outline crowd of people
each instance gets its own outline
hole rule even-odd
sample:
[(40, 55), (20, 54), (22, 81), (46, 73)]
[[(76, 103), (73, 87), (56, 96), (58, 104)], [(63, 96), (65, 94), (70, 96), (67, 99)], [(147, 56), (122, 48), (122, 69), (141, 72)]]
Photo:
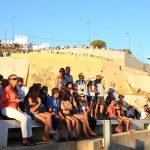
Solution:
[[(78, 80), (74, 82), (73, 77), (70, 73), (71, 73), (71, 69), (68, 65), (66, 68), (60, 68), (59, 73), (55, 80), (55, 84), (49, 96), (49, 91), (47, 86), (42, 85), (39, 83), (34, 83), (27, 91), (27, 87), (24, 86), (24, 79), (14, 74), (10, 75), (6, 81), (1, 74), (0, 77), (0, 97), (1, 119), (7, 119), (9, 118), (17, 120), (21, 123), (21, 127), (22, 135), (23, 139), (22, 144), (26, 146), (34, 145), (32, 131), (32, 120), (35, 120), (44, 124), (44, 133), (43, 140), (46, 142), (55, 142), (51, 137), (50, 139), (49, 133), (57, 130), (59, 134), (59, 141), (74, 140), (79, 140), (82, 138), (87, 138), (96, 137), (97, 133), (94, 131), (96, 124), (96, 119), (105, 120), (103, 119), (118, 120), (118, 127), (114, 130), (118, 133), (122, 132), (121, 130), (121, 126), (124, 122), (126, 125), (126, 131), (129, 132), (131, 131), (132, 119), (140, 119), (140, 115), (137, 109), (133, 106), (128, 105), (124, 100), (124, 95), (120, 95), (117, 97), (115, 90), (115, 83), (111, 81), (108, 91), (105, 90), (105, 86), (102, 81), (103, 77), (102, 75), (98, 75), (93, 79), (89, 79), (85, 81), (83, 72), (78, 74)], [(149, 112), (150, 112), (147, 105), (145, 105), (141, 113), (141, 117), (142, 119), (150, 117)], [(65, 123), (67, 128), (68, 134), (67, 140), (63, 137), (62, 126), (63, 123)], [(76, 137), (72, 136), (73, 129), (76, 131)]]

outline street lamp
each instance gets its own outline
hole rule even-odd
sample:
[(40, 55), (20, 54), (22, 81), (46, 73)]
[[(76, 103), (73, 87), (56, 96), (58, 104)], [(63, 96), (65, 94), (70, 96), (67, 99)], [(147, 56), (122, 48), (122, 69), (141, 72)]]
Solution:
[(129, 33), (125, 33), (128, 35), (128, 47), (130, 51), (131, 42), (130, 35)]
[(140, 49), (141, 53), (141, 59), (143, 63), (143, 46), (141, 42), (139, 42)]
[(90, 25), (90, 21), (87, 22), (88, 26), (88, 32), (89, 36), (88, 34), (89, 38), (88, 36), (89, 47), (90, 45), (90, 41), (91, 35), (91, 31), (90, 27), (91, 29)]
[(13, 26), (13, 41), (14, 43), (14, 38), (15, 26), (15, 16), (12, 16)]

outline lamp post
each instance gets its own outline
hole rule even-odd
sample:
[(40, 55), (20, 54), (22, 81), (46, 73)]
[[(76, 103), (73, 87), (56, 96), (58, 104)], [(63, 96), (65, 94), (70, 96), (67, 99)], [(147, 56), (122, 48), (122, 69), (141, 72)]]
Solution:
[(140, 41), (139, 43), (141, 54), (141, 59), (143, 63), (143, 45)]
[(91, 34), (91, 26), (90, 28), (91, 24), (90, 26), (90, 21), (87, 22), (88, 26), (88, 32), (89, 36), (88, 34), (89, 38), (88, 36), (89, 47), (90, 46), (90, 42)]
[(125, 34), (129, 35), (128, 36), (128, 47), (130, 51), (131, 45), (131, 40), (129, 32)]
[(15, 32), (14, 34), (15, 30), (15, 16), (12, 16), (13, 26), (13, 43), (14, 41), (14, 36)]

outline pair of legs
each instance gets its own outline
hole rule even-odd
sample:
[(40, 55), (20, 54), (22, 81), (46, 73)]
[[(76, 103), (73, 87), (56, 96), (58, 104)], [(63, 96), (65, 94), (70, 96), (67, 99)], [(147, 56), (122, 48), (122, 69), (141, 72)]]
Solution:
[(132, 123), (130, 119), (129, 118), (120, 116), (120, 119), (122, 119), (122, 121), (126, 123), (126, 132), (130, 132), (131, 131)]
[(121, 130), (121, 126), (123, 122), (123, 120), (119, 117), (110, 117), (110, 120), (117, 120), (118, 121), (118, 125), (116, 129), (114, 130), (118, 133), (121, 133), (122, 131)]
[(68, 129), (68, 134), (69, 132), (68, 138), (71, 137), (73, 129), (75, 128), (76, 130), (77, 137), (81, 136), (80, 135), (80, 124), (78, 120), (78, 119), (73, 116), (66, 116), (66, 120)]
[(78, 119), (82, 122), (84, 134), (87, 136), (96, 136), (96, 133), (91, 130), (88, 120), (87, 116), (86, 116), (83, 114), (74, 114), (74, 117)]
[(39, 113), (35, 115), (35, 117), (37, 120), (38, 121), (42, 122), (44, 125), (44, 136), (43, 140), (47, 142), (51, 141), (50, 140), (49, 135), (49, 133), (52, 129), (52, 123), (51, 118), (51, 114), (47, 112), (43, 112), (45, 113)]
[(90, 96), (89, 98), (88, 96), (88, 101), (89, 113), (91, 117), (94, 117), (94, 105), (93, 98), (95, 97)]
[(57, 123), (56, 128), (55, 126), (54, 130), (58, 129), (60, 139), (61, 138), (63, 137), (62, 130), (62, 121), (63, 121), (61, 117), (57, 115), (58, 116), (53, 115), (55, 116), (52, 116), (52, 123), (56, 124), (54, 123), (56, 122)]
[[(98, 115), (98, 107), (100, 111), (100, 119), (102, 119), (103, 118), (103, 112), (104, 112), (104, 104), (105, 104), (105, 100), (104, 100), (104, 97), (96, 97), (95, 99), (96, 99), (96, 107), (95, 107), (95, 119), (97, 119), (98, 117), (97, 115)], [(99, 108), (100, 107), (100, 108)]]
[(2, 109), (2, 113), (4, 116), (8, 116), (6, 117), (12, 118), (20, 122), (21, 122), (21, 127), (22, 135), (23, 139), (30, 138), (32, 137), (32, 120), (30, 116), (22, 112), (17, 110), (17, 109), (10, 107), (6, 107), (8, 108), (4, 108)]

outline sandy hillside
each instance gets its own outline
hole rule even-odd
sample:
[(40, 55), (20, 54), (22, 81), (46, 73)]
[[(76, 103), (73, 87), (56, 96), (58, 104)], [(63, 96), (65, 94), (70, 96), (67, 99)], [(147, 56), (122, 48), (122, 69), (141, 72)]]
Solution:
[(118, 93), (131, 94), (132, 94), (132, 91), (125, 79), (121, 71), (120, 70), (118, 65), (112, 62), (98, 58), (86, 57), (79, 56), (81, 57), (71, 55), (61, 54), (41, 53), (29, 53), (27, 54), (13, 54), (12, 57), (15, 58), (27, 58), (29, 61), (30, 65), (28, 79), (27, 85), (30, 86), (34, 83), (42, 83), (43, 85), (47, 85), (50, 89), (54, 86), (54, 82), (55, 78), (57, 75), (60, 67), (65, 67), (69, 65), (71, 68), (71, 73), (74, 77), (74, 81), (77, 80), (78, 74), (78, 73), (83, 72), (85, 75), (85, 79), (95, 76), (98, 74), (100, 74), (104, 76), (103, 82), (104, 82), (106, 86), (106, 90), (107, 90), (111, 81), (115, 81), (116, 85), (116, 89)]

